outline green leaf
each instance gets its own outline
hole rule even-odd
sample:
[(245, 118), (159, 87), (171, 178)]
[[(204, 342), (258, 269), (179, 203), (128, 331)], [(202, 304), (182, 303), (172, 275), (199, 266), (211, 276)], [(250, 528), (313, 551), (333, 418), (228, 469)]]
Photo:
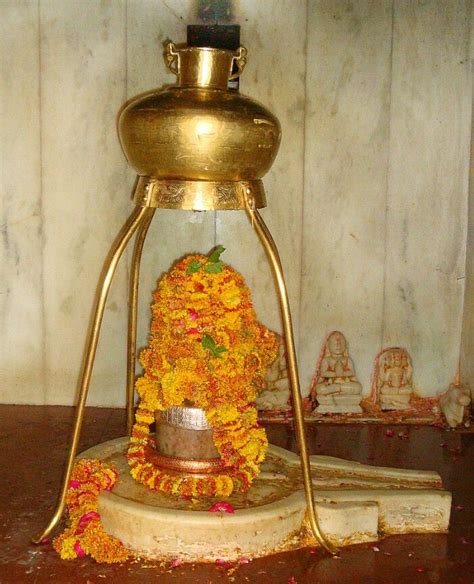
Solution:
[(204, 335), (201, 341), (202, 347), (210, 351), (213, 357), (220, 358), (222, 353), (229, 351), (223, 346), (216, 346), (214, 339), (208, 335)]
[(204, 335), (202, 338), (201, 343), (203, 347), (204, 348), (210, 350), (211, 352), (215, 350), (216, 345), (214, 339), (208, 335)]
[(214, 263), (206, 263), (204, 270), (207, 273), (218, 273), (222, 272), (222, 265), (223, 265), (221, 261), (218, 261)]
[(226, 248), (224, 246), (220, 245), (218, 246), (217, 246), (215, 250), (209, 255), (208, 260), (209, 263), (216, 263), (220, 261), (220, 255), (224, 252)]
[(196, 260), (193, 260), (189, 265), (186, 271), (188, 275), (189, 274), (190, 274), (198, 272), (201, 267), (201, 263)]

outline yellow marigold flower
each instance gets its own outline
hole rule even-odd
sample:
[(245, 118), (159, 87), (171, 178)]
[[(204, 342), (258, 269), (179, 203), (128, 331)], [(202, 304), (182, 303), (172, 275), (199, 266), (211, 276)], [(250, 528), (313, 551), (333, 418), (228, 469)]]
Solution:
[(59, 553), (62, 560), (69, 560), (76, 559), (77, 555), (74, 549), (74, 546), (77, 540), (77, 537), (73, 535), (74, 536), (66, 537), (60, 541)]
[(236, 308), (240, 304), (241, 300), (241, 292), (239, 288), (233, 280), (223, 286), (221, 292), (221, 302), (228, 308)]

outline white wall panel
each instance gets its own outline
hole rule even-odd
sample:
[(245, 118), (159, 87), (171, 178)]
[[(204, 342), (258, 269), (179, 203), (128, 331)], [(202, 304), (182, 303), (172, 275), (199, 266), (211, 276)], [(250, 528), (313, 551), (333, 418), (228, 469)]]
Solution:
[(380, 346), (382, 322), (385, 219), (389, 132), (392, 6), (390, 1), (364, 0), (355, 3), (349, 1), (309, 0), (306, 91), (305, 193), (303, 217), (303, 250), (301, 310), (300, 362), (303, 393), (307, 393), (323, 340), (331, 330), (340, 329), (346, 336), (359, 380), (368, 392), (373, 359)]
[(404, 345), (413, 357), (414, 379), (422, 395), (440, 393), (453, 380), (458, 366), (462, 316), (465, 260), (467, 193), (471, 100), (469, 53), (470, 7), (469, 0), (434, 0), (426, 1), (400, 0), (395, 3), (394, 21), (389, 185), (387, 208), (387, 247), (383, 345)]
[(36, 1), (2, 1), (0, 21), (0, 198), (1, 220), (0, 263), (0, 327), (1, 331), (0, 374), (1, 401), (13, 403), (43, 403), (45, 398), (43, 368), (44, 334), (42, 305), (43, 293), (42, 268), (42, 224), (39, 93), (40, 86), (39, 35), (38, 7)]
[(466, 264), (464, 298), (463, 325), (461, 344), (460, 370), (462, 383), (469, 383), (474, 398), (474, 11), (471, 4), (470, 56), (471, 88), (471, 101), (472, 105), (471, 114), (471, 147), (470, 158), (469, 179), (467, 243), (466, 248)]
[[(240, 91), (259, 101), (277, 116), (282, 126), (282, 142), (276, 161), (267, 176), (263, 179), (267, 195), (268, 207), (262, 211), (262, 216), (267, 223), (279, 248), (285, 272), (293, 314), (295, 331), (298, 335), (298, 309), (300, 290), (301, 234), (301, 220), (303, 189), (303, 161), (304, 133), (306, 2), (302, 0), (276, 0), (261, 2), (242, 0), (236, 5), (235, 22), (242, 24), (241, 43), (248, 48), (248, 63), (241, 78)], [(238, 211), (217, 212), (216, 241), (227, 248), (223, 258), (242, 273), (253, 292), (254, 305), (259, 319), (269, 327), (281, 331), (279, 307), (273, 279), (267, 259), (256, 235), (251, 229), (244, 212)]]
[[(41, 66), (43, 225), (45, 237), (44, 257), (47, 403), (71, 403), (74, 395), (96, 284), (104, 259), (114, 237), (130, 210), (129, 192), (132, 181), (125, 174), (125, 163), (117, 140), (115, 126), (116, 114), (125, 97), (126, 40), (125, 35), (125, 2), (120, 0), (112, 2), (62, 0), (60, 4), (54, 1), (41, 2)], [(125, 281), (126, 270), (123, 263), (119, 268), (111, 293), (104, 320), (104, 333), (99, 344), (89, 404), (106, 405), (124, 403), (126, 290)]]

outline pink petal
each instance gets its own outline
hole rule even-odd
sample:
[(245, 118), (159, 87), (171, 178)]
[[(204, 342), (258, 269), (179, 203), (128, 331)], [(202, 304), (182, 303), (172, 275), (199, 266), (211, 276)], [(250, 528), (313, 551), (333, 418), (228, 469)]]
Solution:
[(191, 321), (193, 321), (197, 320), (198, 316), (197, 311), (193, 309), (189, 309), (189, 317)]
[(76, 541), (73, 547), (74, 550), (78, 558), (82, 558), (85, 557), (86, 553), (85, 552), (78, 541)]
[(393, 430), (386, 430), (385, 435), (387, 437), (393, 437), (395, 434)]
[(215, 512), (234, 513), (235, 511), (233, 507), (230, 503), (221, 501), (223, 502), (217, 502), (210, 507), (209, 507), (208, 511), (213, 512)]
[(177, 559), (172, 560), (170, 564), (170, 566), (171, 568), (175, 568), (182, 564), (183, 562), (183, 560), (179, 558), (175, 558)]
[(379, 552), (380, 550), (380, 548), (374, 545), (373, 547), (372, 545), (372, 550), (376, 552)]
[(416, 571), (420, 573), (422, 573), (426, 572), (426, 568), (423, 566), (418, 566), (417, 568), (416, 566)]
[(288, 584), (297, 584), (297, 582), (295, 578), (293, 577), (295, 576), (292, 576), (288, 578)]
[(250, 559), (246, 557), (240, 557), (238, 561), (239, 564), (246, 564), (250, 563)]
[(89, 522), (89, 521), (94, 520), (98, 520), (100, 519), (100, 515), (96, 512), (94, 511), (90, 511), (82, 516), (79, 520), (78, 525), (78, 527), (81, 527)]
[(194, 334), (198, 334), (199, 332), (200, 331), (196, 328), (191, 328), (187, 330), (187, 334), (189, 335)]
[(232, 562), (222, 559), (217, 559), (215, 562), (216, 565), (220, 567), (222, 567), (227, 570), (233, 568), (234, 566), (232, 563)]
[(80, 488), (81, 484), (81, 482), (77, 480), (70, 480), (69, 484), (69, 488), (73, 489), (77, 489)]

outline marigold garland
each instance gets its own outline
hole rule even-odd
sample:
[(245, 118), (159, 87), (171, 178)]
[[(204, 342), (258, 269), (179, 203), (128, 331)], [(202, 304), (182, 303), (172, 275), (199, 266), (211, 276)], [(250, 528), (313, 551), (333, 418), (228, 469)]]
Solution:
[[(219, 247), (209, 256), (195, 254), (183, 258), (162, 278), (154, 295), (150, 341), (148, 347), (141, 353), (140, 361), (146, 371), (136, 384), (140, 399), (128, 452), (128, 456), (132, 477), (152, 489), (188, 497), (229, 495), (235, 490), (246, 491), (257, 475), (268, 446), (265, 430), (258, 427), (256, 409), (253, 405), (257, 395), (265, 386), (264, 378), (266, 367), (275, 359), (277, 352), (277, 339), (275, 334), (257, 322), (249, 291), (241, 274), (219, 260), (224, 248)], [(203, 478), (168, 473), (145, 460), (146, 446), (154, 447), (149, 435), (155, 412), (182, 405), (191, 402), (206, 411), (208, 422), (212, 426), (214, 443), (225, 465), (225, 472)]]
[(102, 490), (111, 490), (117, 479), (117, 471), (110, 466), (96, 459), (81, 459), (75, 465), (72, 471), (66, 498), (70, 524), (53, 542), (54, 549), (59, 553), (61, 558), (69, 560), (89, 555), (99, 563), (113, 563), (122, 562), (129, 558), (131, 554), (118, 539), (107, 534), (104, 529), (98, 511), (98, 496)]

